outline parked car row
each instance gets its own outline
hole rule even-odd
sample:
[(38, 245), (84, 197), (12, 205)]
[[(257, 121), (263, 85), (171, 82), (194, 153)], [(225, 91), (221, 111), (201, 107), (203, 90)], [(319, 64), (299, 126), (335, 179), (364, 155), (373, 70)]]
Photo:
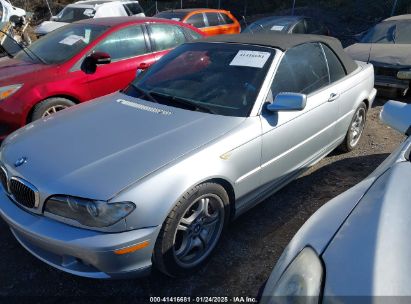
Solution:
[[(411, 69), (410, 54), (408, 50), (410, 44), (409, 37), (411, 37), (411, 15), (403, 15), (386, 19), (369, 30), (357, 36), (360, 42), (345, 49), (354, 59), (373, 63), (375, 67), (376, 87), (394, 90), (402, 95), (406, 95), (410, 87)], [(93, 18), (109, 16), (122, 16), (133, 15), (144, 16), (144, 12), (138, 2), (134, 0), (125, 1), (113, 0), (99, 1), (90, 0), (77, 2), (66, 7), (50, 21), (45, 22), (35, 30), (39, 37), (67, 23), (87, 18)], [(201, 30), (208, 36), (222, 34), (239, 34), (242, 28), (236, 18), (229, 11), (212, 9), (177, 9), (158, 13), (155, 17), (170, 19), (187, 23)], [(243, 33), (272, 32), (283, 32), (293, 34), (310, 34), (331, 35), (330, 29), (324, 24), (313, 18), (302, 16), (271, 16), (254, 21), (244, 29)]]

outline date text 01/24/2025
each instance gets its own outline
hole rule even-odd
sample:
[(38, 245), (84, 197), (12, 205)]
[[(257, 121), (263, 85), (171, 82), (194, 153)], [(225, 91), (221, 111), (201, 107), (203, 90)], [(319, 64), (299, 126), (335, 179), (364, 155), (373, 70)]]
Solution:
[(258, 299), (251, 297), (238, 296), (236, 297), (212, 297), (198, 296), (196, 297), (150, 297), (150, 303), (256, 303)]

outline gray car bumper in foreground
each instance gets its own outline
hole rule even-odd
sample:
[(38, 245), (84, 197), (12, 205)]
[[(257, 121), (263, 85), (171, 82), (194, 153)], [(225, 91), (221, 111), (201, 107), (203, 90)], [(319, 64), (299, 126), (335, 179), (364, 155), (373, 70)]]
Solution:
[[(85, 277), (106, 279), (111, 278), (118, 278), (137, 277), (146, 275), (150, 273), (152, 251), (161, 226), (118, 233), (104, 233), (73, 227), (42, 216), (32, 214), (23, 210), (14, 204), (5, 194), (0, 193), (0, 215), (9, 225), (13, 234), (23, 247), (39, 259), (52, 266), (66, 272)], [(136, 251), (124, 254), (116, 254), (115, 251), (149, 241), (149, 246)]]

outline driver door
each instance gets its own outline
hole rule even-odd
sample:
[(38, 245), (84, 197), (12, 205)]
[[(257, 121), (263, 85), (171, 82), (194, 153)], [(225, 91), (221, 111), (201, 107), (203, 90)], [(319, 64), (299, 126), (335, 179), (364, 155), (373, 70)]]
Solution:
[(149, 52), (146, 36), (141, 26), (133, 25), (113, 33), (107, 37), (97, 45), (94, 51), (104, 52), (109, 54), (112, 60), (110, 64), (99, 66), (94, 74), (90, 74), (87, 81), (92, 98), (100, 97), (124, 88), (135, 78), (137, 69), (142, 62), (148, 67), (153, 64), (156, 60), (155, 56)]
[(273, 102), (277, 94), (281, 92), (293, 92), (307, 95), (307, 103), (305, 109), (298, 111), (279, 111), (274, 113), (264, 109), (260, 117), (262, 126), (262, 184), (272, 187), (273, 183), (281, 185), (299, 174), (302, 169), (307, 167), (320, 157), (333, 142), (336, 134), (335, 122), (338, 117), (338, 102), (329, 97), (334, 93), (330, 81), (327, 63), (321, 46), (317, 43), (308, 43), (292, 48), (286, 52), (277, 70), (267, 102)]

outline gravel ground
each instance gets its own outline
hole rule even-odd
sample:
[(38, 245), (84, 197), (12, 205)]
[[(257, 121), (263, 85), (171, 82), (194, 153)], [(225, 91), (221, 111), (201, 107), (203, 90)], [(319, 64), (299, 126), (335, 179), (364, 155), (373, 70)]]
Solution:
[(123, 296), (130, 297), (136, 301), (148, 302), (150, 296), (244, 296), (255, 297), (259, 289), (268, 277), (279, 256), (292, 237), (306, 220), (327, 201), (358, 183), (374, 170), (398, 145), (403, 138), (400, 134), (381, 124), (378, 118), (382, 103), (380, 99), (369, 112), (367, 126), (358, 148), (350, 153), (344, 154), (334, 152), (286, 187), (257, 206), (228, 226), (214, 255), (210, 261), (199, 273), (184, 279), (171, 279), (155, 271), (148, 277), (143, 279), (116, 281), (99, 281), (75, 277), (52, 268), (33, 257), (15, 241), (6, 224), (0, 219), (0, 296), (39, 296), (38, 301), (46, 299), (57, 302), (56, 296), (70, 297), (77, 296), (75, 302), (93, 296), (106, 296), (99, 301), (118, 299)]

